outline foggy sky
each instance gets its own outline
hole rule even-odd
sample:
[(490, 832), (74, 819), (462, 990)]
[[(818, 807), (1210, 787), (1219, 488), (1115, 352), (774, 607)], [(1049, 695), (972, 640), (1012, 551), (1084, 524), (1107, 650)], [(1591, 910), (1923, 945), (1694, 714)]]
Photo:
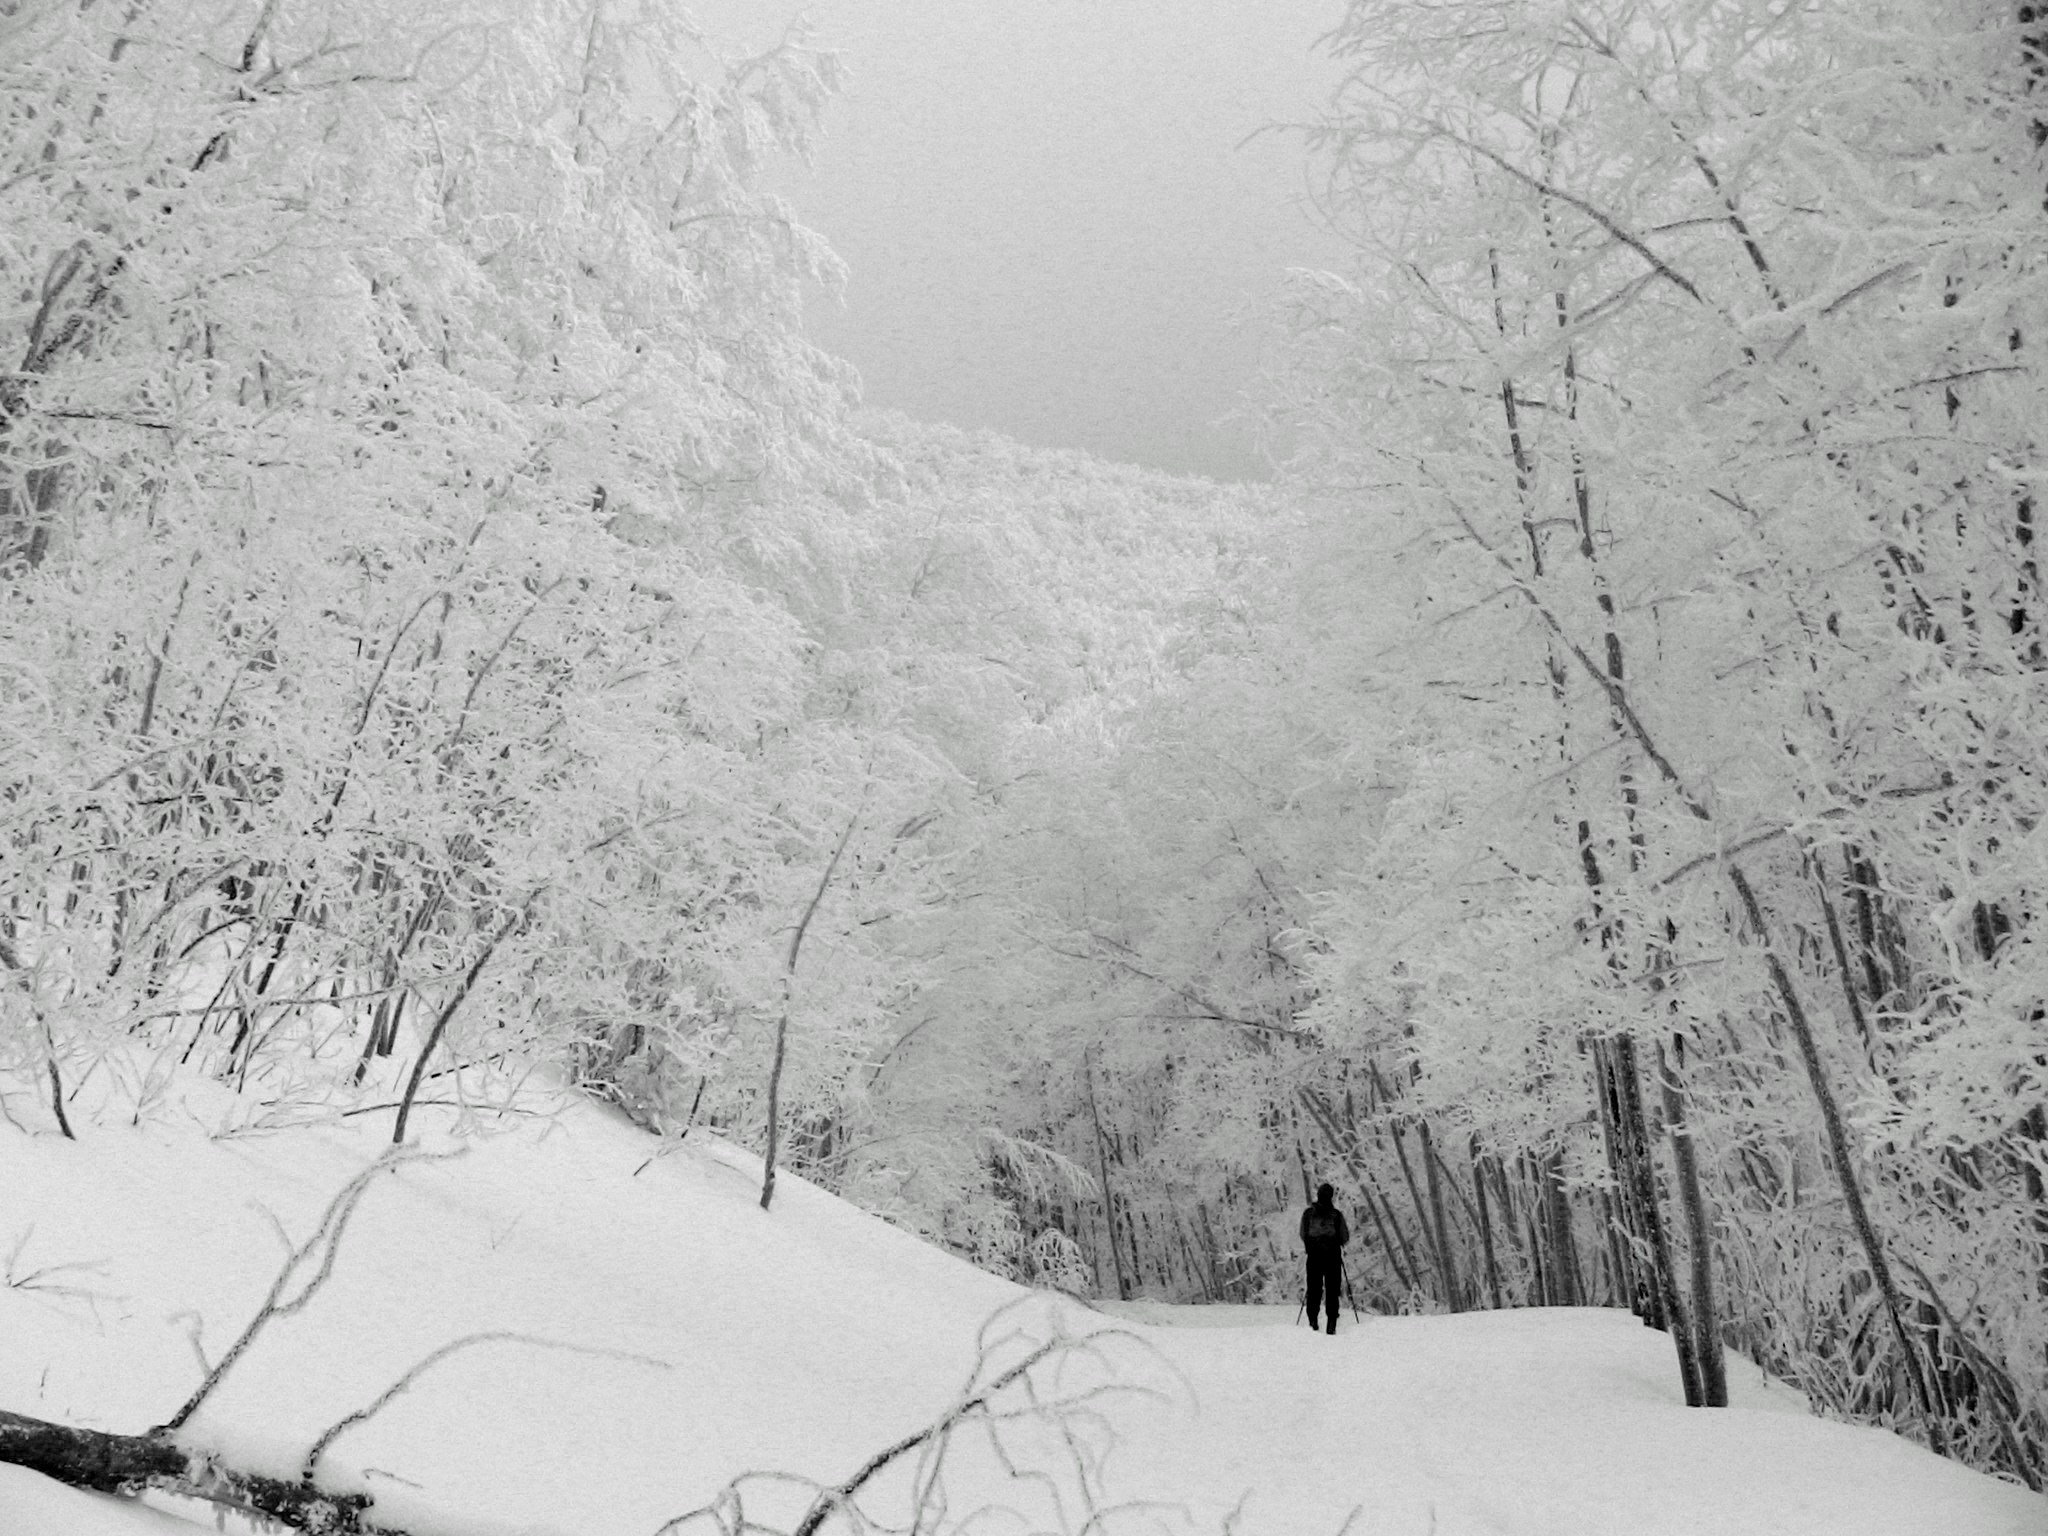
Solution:
[[(853, 80), (830, 112), (812, 173), (795, 172), (777, 186), (852, 268), (843, 306), (825, 298), (811, 306), (813, 336), (860, 369), (870, 404), (1159, 467), (1233, 477), (1263, 476), (1249, 422), (1224, 422), (1259, 364), (1262, 319), (1287, 265), (1334, 265), (1342, 254), (1305, 208), (1306, 160), (1298, 139), (1271, 134), (1237, 145), (1269, 123), (1308, 116), (1336, 71), (1311, 48), (1341, 13), (1341, 0), (812, 0), (816, 41), (842, 50)], [(755, 0), (709, 0), (692, 8), (714, 32), (751, 44), (773, 39), (794, 8)]]

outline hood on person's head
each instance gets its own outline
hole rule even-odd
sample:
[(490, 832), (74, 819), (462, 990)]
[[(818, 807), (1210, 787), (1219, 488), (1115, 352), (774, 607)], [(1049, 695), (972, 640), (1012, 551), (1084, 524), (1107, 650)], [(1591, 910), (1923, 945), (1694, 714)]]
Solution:
[(1318, 1188), (1316, 1196), (1316, 1205), (1323, 1207), (1329, 1207), (1333, 1201), (1333, 1186), (1328, 1183), (1323, 1183)]

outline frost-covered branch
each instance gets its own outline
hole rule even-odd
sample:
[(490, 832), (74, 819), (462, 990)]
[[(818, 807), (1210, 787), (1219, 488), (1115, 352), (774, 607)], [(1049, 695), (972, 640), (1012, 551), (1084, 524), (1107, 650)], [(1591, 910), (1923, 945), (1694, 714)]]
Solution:
[(313, 1300), (332, 1273), (347, 1227), (370, 1185), (379, 1175), (417, 1161), (442, 1159), (453, 1154), (429, 1154), (417, 1148), (391, 1148), (348, 1181), (330, 1200), (313, 1231), (302, 1243), (288, 1248), (287, 1257), (273, 1278), (263, 1302), (240, 1333), (186, 1401), (163, 1423), (159, 1433), (180, 1429), (207, 1400), (271, 1320), (300, 1312)]
[(477, 1346), (494, 1343), (513, 1343), (537, 1349), (560, 1351), (591, 1358), (626, 1361), (662, 1370), (672, 1369), (670, 1362), (630, 1352), (549, 1339), (514, 1330), (492, 1330), (461, 1336), (434, 1349), (409, 1368), (366, 1405), (345, 1415), (316, 1437), (302, 1464), (301, 1479), (310, 1485), (315, 1479), (319, 1460), (332, 1443), (349, 1430), (375, 1417), (384, 1407), (410, 1389), (429, 1369), (455, 1354)]

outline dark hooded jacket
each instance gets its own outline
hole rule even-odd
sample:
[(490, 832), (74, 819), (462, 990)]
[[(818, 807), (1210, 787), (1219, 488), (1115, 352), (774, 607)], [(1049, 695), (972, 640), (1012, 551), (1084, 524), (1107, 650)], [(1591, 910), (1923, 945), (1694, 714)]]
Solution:
[(1349, 1241), (1348, 1225), (1341, 1210), (1337, 1209), (1329, 1196), (1319, 1192), (1317, 1200), (1303, 1211), (1300, 1226), (1300, 1236), (1305, 1249), (1312, 1256), (1335, 1256)]

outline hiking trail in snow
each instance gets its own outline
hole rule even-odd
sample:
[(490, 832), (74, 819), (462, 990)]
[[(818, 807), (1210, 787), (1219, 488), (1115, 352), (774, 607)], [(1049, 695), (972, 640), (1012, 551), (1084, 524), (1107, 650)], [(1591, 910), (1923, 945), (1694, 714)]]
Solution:
[[(1668, 1341), (1623, 1312), (1547, 1310), (1344, 1321), (1334, 1338), (1291, 1325), (1292, 1307), (1086, 1306), (1012, 1286), (785, 1174), (771, 1214), (758, 1209), (758, 1160), (708, 1137), (648, 1161), (655, 1144), (604, 1110), (575, 1102), (463, 1144), (428, 1126), (429, 1147), (458, 1154), (379, 1173), (360, 1203), (327, 1285), (296, 1315), (274, 1319), (184, 1432), (242, 1468), (293, 1477), (319, 1436), (451, 1340), (489, 1334), (449, 1355), (321, 1455), (322, 1484), (374, 1494), (374, 1518), (424, 1536), (649, 1536), (747, 1471), (839, 1483), (882, 1447), (943, 1416), (977, 1372), (977, 1339), (991, 1346), (980, 1380), (1048, 1337), (1071, 1340), (1030, 1377), (1041, 1402), (1066, 1404), (1057, 1422), (1012, 1389), (994, 1399), (1005, 1468), (979, 1418), (960, 1424), (935, 1472), (931, 1446), (902, 1458), (868, 1490), (875, 1515), (907, 1524), (905, 1500), (921, 1495), (938, 1530), (1012, 1506), (1039, 1528), (1283, 1536), (1373, 1536), (1627, 1536), (1739, 1532), (1746, 1536), (2044, 1536), (2048, 1500), (1937, 1458), (1896, 1435), (1812, 1418), (1798, 1393), (1731, 1357), (1731, 1409), (1685, 1409)], [(384, 1121), (215, 1136), (190, 1116), (182, 1123), (82, 1127), (76, 1144), (0, 1127), (0, 1252), (13, 1254), (0, 1295), (0, 1406), (57, 1421), (136, 1433), (167, 1418), (217, 1357), (260, 1304), (285, 1251), (276, 1227), (302, 1241), (336, 1191), (383, 1150)], [(177, 1536), (195, 1527), (167, 1513), (69, 1490), (15, 1467), (0, 1467), (0, 1536)], [(815, 1492), (779, 1476), (742, 1485), (747, 1518), (788, 1530)], [(677, 1530), (715, 1532), (708, 1516)]]

